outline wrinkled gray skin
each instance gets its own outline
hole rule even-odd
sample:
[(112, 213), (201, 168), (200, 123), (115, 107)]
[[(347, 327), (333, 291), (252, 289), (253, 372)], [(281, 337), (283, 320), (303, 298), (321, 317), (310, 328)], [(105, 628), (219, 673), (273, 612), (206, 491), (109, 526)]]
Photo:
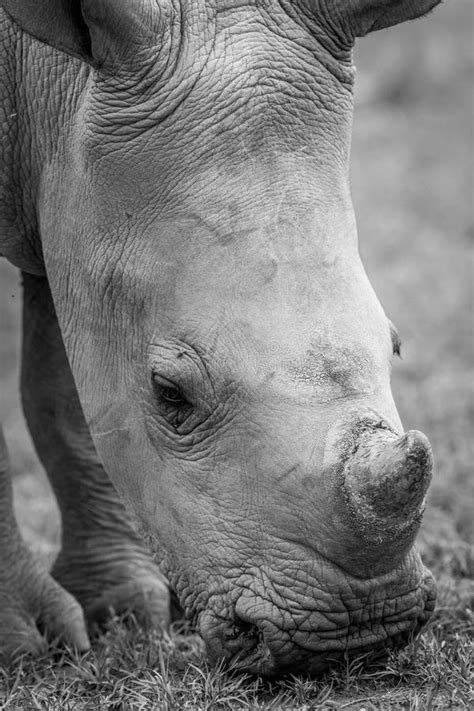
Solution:
[(336, 656), (401, 643), (424, 623), (434, 606), (434, 584), (413, 546), (431, 473), (430, 446), (420, 432), (403, 433), (390, 390), (390, 361), (399, 344), (360, 264), (348, 176), (353, 101), (351, 51), (355, 37), (426, 13), (438, 0), (247, 0), (42, 0), (2, 0), (0, 74), (2, 105), (0, 252), (23, 271), (25, 296), (22, 392), (26, 415), (38, 451), (52, 481), (63, 515), (63, 549), (51, 576), (37, 566), (21, 542), (11, 510), (11, 491), (5, 445), (0, 478), (0, 647), (5, 654), (41, 646), (37, 625), (85, 650), (89, 644), (83, 616), (100, 621), (110, 607), (135, 610), (154, 624), (167, 624), (169, 600), (164, 580), (127, 521), (122, 500), (138, 523), (187, 615), (195, 621), (213, 658), (235, 659), (239, 667), (270, 676), (294, 671), (317, 673)]

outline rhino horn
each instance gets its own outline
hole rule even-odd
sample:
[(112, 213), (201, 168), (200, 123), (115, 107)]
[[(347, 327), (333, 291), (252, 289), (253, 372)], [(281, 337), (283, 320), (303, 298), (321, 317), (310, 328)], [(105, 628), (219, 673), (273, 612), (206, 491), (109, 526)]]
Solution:
[(421, 521), (426, 493), (431, 480), (433, 465), (431, 447), (425, 435), (415, 430), (410, 431), (399, 437), (388, 430), (378, 429), (361, 437), (356, 450), (347, 465), (345, 471), (344, 488), (351, 512), (364, 536), (380, 542), (399, 537), (404, 534), (413, 539)]

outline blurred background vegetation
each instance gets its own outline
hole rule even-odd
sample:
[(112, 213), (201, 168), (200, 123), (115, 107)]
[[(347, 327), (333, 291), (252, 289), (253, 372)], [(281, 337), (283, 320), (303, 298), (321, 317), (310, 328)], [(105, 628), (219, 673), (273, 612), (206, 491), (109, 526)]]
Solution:
[(474, 63), (473, 40), (473, 3), (469, 0), (452, 0), (439, 6), (429, 18), (407, 24), (395, 30), (376, 33), (359, 42), (356, 53), (358, 76), (353, 147), (352, 180), (362, 256), (373, 285), (387, 313), (402, 334), (402, 360), (394, 363), (393, 390), (405, 428), (422, 429), (432, 441), (436, 466), (422, 540), (425, 555), (433, 565), (433, 557), (442, 556), (438, 563), (450, 567), (452, 571), (474, 577), (472, 551), (462, 543), (474, 544), (474, 462), (473, 283), (473, 95)]
[[(393, 378), (394, 393), (405, 427), (421, 429), (431, 439), (437, 464), (421, 544), (426, 558), (440, 574), (467, 580), (473, 577), (472, 545), (474, 541), (473, 434), (473, 293), (472, 289), (473, 195), (473, 0), (450, 0), (439, 7), (431, 17), (361, 39), (354, 56), (358, 69), (352, 169), (352, 182), (363, 259), (374, 287), (386, 311), (403, 336), (402, 360), (395, 363)], [(27, 539), (35, 550), (50, 556), (59, 542), (59, 515), (36, 458), (21, 416), (17, 383), (20, 330), (21, 294), (18, 273), (3, 260), (0, 264), (1, 295), (0, 380), (0, 406), (15, 475), (17, 513)]]

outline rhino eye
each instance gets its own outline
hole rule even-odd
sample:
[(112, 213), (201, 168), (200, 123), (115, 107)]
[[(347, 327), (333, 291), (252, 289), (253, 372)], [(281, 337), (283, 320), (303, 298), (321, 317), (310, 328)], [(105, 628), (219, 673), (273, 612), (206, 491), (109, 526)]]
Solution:
[(170, 381), (155, 375), (153, 377), (153, 383), (155, 394), (160, 401), (175, 408), (190, 405), (180, 388)]
[(186, 399), (178, 388), (174, 386), (165, 386), (160, 388), (160, 396), (166, 403), (171, 404), (175, 406), (181, 406), (187, 403)]
[(187, 418), (190, 414), (193, 408), (191, 404), (178, 386), (171, 382), (159, 376), (153, 375), (153, 384), (156, 400), (164, 417), (173, 427), (178, 428)]

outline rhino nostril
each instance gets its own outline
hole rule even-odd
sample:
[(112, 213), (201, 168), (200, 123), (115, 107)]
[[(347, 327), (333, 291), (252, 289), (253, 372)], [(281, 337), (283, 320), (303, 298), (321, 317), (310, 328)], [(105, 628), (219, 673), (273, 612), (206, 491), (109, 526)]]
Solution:
[(271, 674), (274, 670), (274, 663), (273, 656), (265, 641), (263, 632), (258, 625), (244, 620), (236, 615), (232, 626), (228, 631), (226, 636), (227, 646), (232, 655), (229, 659), (229, 668), (238, 671), (243, 671), (260, 674)]
[(228, 639), (240, 639), (242, 643), (243, 648), (249, 649), (262, 641), (263, 637), (261, 630), (254, 623), (248, 622), (242, 619), (237, 615), (235, 614), (234, 623), (228, 631), (226, 635)]
[(228, 658), (229, 668), (239, 671), (250, 671), (258, 673), (267, 673), (273, 666), (272, 655), (265, 641), (263, 632), (259, 626), (253, 622), (247, 621), (235, 614), (232, 625), (228, 627), (224, 634), (224, 643), (227, 648), (229, 654)]

